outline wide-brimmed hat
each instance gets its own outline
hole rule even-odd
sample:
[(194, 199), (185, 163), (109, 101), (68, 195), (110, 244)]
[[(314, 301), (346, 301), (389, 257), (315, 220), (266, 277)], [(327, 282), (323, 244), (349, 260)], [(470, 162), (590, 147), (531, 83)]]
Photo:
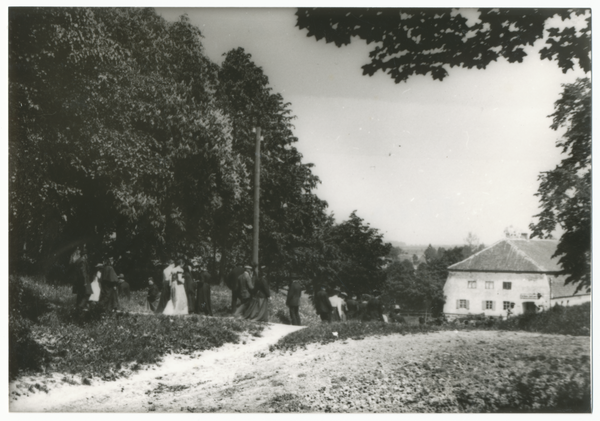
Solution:
[(400, 306), (398, 305), (394, 305), (393, 309), (396, 310), (400, 310)]
[(246, 269), (250, 269), (251, 271), (252, 267), (253, 266), (248, 265), (245, 265), (244, 268)]
[(125, 279), (124, 275), (123, 274), (119, 274), (118, 277), (118, 279)]

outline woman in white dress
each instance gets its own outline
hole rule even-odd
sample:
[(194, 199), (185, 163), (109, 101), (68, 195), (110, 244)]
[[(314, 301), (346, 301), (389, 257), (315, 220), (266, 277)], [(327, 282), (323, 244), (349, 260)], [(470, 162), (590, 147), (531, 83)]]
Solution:
[(100, 287), (101, 271), (97, 270), (94, 278), (91, 284), (92, 291), (92, 295), (89, 297), (89, 301), (97, 303), (99, 300), (101, 288)]
[(177, 266), (171, 270), (171, 279), (170, 283), (171, 291), (171, 298), (167, 304), (162, 314), (169, 315), (188, 314), (188, 306), (186, 293), (184, 284), (183, 271), (182, 267), (184, 262), (179, 261)]

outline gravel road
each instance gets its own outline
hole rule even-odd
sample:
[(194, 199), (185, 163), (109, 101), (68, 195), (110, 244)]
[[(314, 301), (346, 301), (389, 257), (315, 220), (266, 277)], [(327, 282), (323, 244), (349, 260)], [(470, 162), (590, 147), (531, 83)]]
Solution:
[(260, 338), (246, 338), (244, 343), (232, 344), (194, 356), (171, 355), (166, 357), (163, 363), (114, 382), (93, 381), (91, 385), (57, 385), (58, 375), (27, 379), (11, 384), (11, 396), (10, 411), (15, 412), (319, 412), (457, 412), (454, 392), (457, 387), (469, 387), (474, 390), (520, 372), (570, 358), (589, 364), (590, 338), (520, 332), (481, 331), (449, 331), (412, 335), (396, 335), (334, 342), (326, 345), (315, 344), (294, 352), (269, 352), (269, 346), (298, 327), (274, 324), (268, 327)]

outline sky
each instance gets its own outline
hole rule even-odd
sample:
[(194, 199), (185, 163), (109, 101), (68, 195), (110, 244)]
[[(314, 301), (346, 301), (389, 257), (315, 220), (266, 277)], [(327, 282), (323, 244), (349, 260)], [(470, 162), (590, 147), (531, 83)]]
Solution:
[(185, 13), (201, 30), (206, 54), (215, 62), (221, 63), (225, 52), (241, 46), (269, 78), (271, 87), (291, 103), (298, 149), (306, 162), (316, 164), (312, 171), (322, 180), (316, 194), (327, 201), (338, 222), (347, 219), (352, 211), (383, 233), (386, 240), (413, 244), (460, 245), (470, 232), (489, 245), (503, 238), (505, 228), (510, 226), (524, 233), (539, 211), (536, 194), (539, 173), (554, 168), (562, 158), (555, 144), (560, 134), (550, 129), (550, 115), (562, 89), (562, 85), (585, 75), (580, 70), (563, 74), (554, 62), (539, 59), (536, 44), (522, 64), (493, 63), (485, 70), (451, 68), (449, 77), (441, 82), (422, 76), (412, 77), (405, 83), (395, 84), (393, 80), (380, 72), (371, 77), (363, 76), (361, 66), (367, 63), (370, 46), (359, 39), (342, 48), (306, 36), (307, 31), (297, 29), (294, 8), (158, 8), (159, 13), (170, 21)]

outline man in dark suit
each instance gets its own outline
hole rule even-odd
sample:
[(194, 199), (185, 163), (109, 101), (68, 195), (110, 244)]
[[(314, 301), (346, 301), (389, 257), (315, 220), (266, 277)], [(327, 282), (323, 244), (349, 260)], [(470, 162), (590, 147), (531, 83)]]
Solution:
[(241, 301), (238, 288), (239, 287), (238, 282), (238, 278), (245, 272), (244, 267), (240, 265), (236, 265), (228, 275), (225, 279), (225, 283), (232, 292), (231, 310), (233, 313), (236, 309), (238, 298)]
[(354, 295), (350, 297), (352, 298), (344, 298), (346, 302), (347, 308), (347, 318), (348, 320), (355, 319), (359, 318), (360, 309), (359, 305), (360, 303), (356, 300)]
[(213, 316), (212, 310), (211, 299), (211, 285), (210, 287), (211, 276), (209, 272), (203, 269), (199, 276), (199, 281), (197, 284), (197, 293), (196, 298), (195, 313), (199, 314), (202, 312), (209, 316)]
[(130, 298), (130, 287), (128, 283), (126, 282), (123, 274), (119, 274), (118, 278), (119, 282), (118, 287), (118, 293), (120, 298), (126, 298), (128, 301)]
[(380, 300), (380, 295), (381, 295), (379, 291), (373, 291), (374, 296), (371, 296), (367, 299), (366, 312), (364, 320), (367, 321), (380, 321), (384, 322), (383, 313), (383, 306)]
[(101, 272), (101, 292), (99, 302), (105, 309), (112, 311), (119, 310), (120, 307), (117, 289), (119, 283), (117, 275), (113, 267), (112, 267), (109, 262), (105, 266), (99, 265)]
[(289, 286), (287, 295), (286, 304), (289, 309), (291, 321), (291, 324), (299, 326), (301, 325), (301, 321), (299, 313), (299, 308), (302, 289), (300, 282), (296, 279), (296, 275), (292, 275), (292, 280)]
[(90, 296), (93, 292), (91, 286), (91, 282), (88, 268), (87, 257), (84, 251), (82, 256), (78, 247), (71, 257), (70, 272), (73, 294), (76, 294), (76, 308), (83, 309), (87, 308), (88, 301)]
[(317, 314), (318, 314), (323, 322), (331, 322), (331, 315), (333, 307), (330, 302), (328, 294), (325, 287), (321, 286), (319, 290), (314, 297), (314, 303)]
[(193, 279), (191, 272), (191, 268), (189, 266), (185, 266), (183, 275), (184, 283), (184, 287), (186, 294), (188, 306), (188, 314), (192, 314), (195, 313), (196, 292), (196, 284)]

